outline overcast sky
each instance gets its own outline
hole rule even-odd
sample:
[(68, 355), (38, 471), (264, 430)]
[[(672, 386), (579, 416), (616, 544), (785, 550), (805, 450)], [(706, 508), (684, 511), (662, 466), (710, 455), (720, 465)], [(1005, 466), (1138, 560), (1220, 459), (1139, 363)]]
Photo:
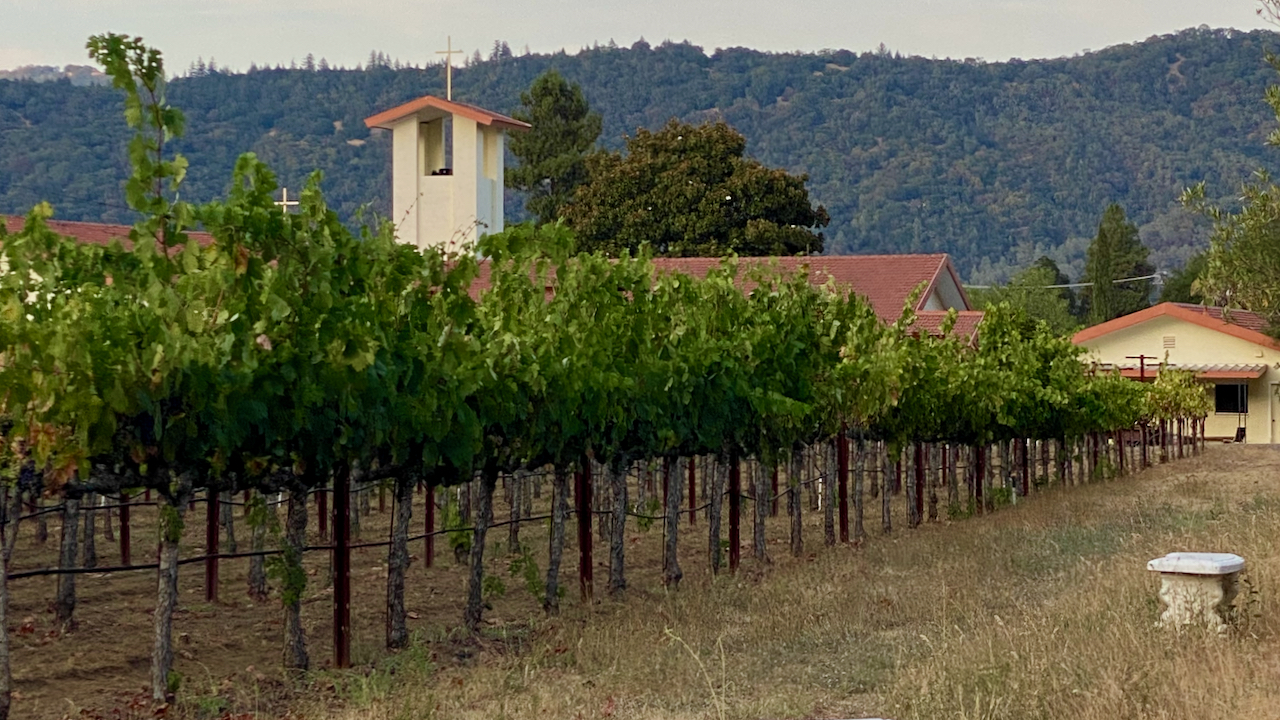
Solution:
[(83, 47), (88, 35), (109, 31), (139, 35), (164, 52), (171, 71), (181, 71), (198, 57), (217, 59), (219, 65), (242, 70), (250, 64), (286, 64), (310, 53), (339, 65), (354, 66), (376, 49), (410, 64), (435, 60), (450, 34), (455, 47), (487, 54), (495, 40), (506, 40), (514, 52), (576, 51), (595, 42), (629, 45), (642, 36), (650, 42), (689, 40), (709, 51), (719, 47), (742, 46), (773, 51), (839, 48), (865, 52), (884, 42), (891, 50), (914, 55), (995, 60), (1065, 56), (1201, 25), (1247, 29), (1268, 27), (1256, 14), (1257, 0), (805, 0), (329, 0), (0, 0), (0, 17), (6, 30), (0, 37), (0, 70), (28, 64), (88, 64)]

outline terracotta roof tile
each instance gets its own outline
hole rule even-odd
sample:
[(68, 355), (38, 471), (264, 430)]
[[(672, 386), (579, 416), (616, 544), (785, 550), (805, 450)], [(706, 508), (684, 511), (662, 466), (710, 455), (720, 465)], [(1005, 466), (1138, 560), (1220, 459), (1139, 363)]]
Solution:
[(1221, 307), (1200, 305), (1189, 303), (1172, 303), (1174, 306), (1221, 321), (1259, 332), (1265, 331), (1268, 323), (1259, 315), (1251, 311), (1236, 309), (1226, 309)]
[[(133, 227), (125, 225), (56, 220), (46, 220), (46, 225), (54, 232), (60, 235), (73, 238), (82, 243), (106, 246), (114, 240), (119, 240), (127, 249), (130, 245), (129, 234)], [(7, 232), (14, 233), (21, 231), (25, 223), (25, 217), (0, 215), (4, 222)], [(202, 245), (210, 245), (213, 241), (213, 236), (205, 232), (189, 231), (188, 235)]]
[(429, 115), (440, 116), (444, 114), (452, 114), (467, 118), (484, 125), (492, 125), (512, 130), (526, 130), (532, 128), (529, 124), (502, 114), (487, 110), (471, 104), (447, 100), (430, 95), (426, 95), (369, 117), (364, 120), (368, 128), (390, 129), (393, 124), (410, 115), (427, 111)]
[(1280, 350), (1280, 341), (1265, 334), (1267, 323), (1260, 315), (1249, 311), (1193, 304), (1166, 302), (1080, 330), (1072, 338), (1074, 343), (1078, 345), (1159, 317), (1170, 317), (1188, 322), (1260, 345), (1274, 349)]
[[(932, 334), (939, 334), (946, 311), (926, 311), (922, 309), (929, 293), (944, 272), (955, 274), (946, 254), (926, 255), (871, 255), (762, 258), (739, 258), (739, 276), (752, 266), (776, 264), (787, 272), (807, 265), (814, 285), (824, 285), (829, 279), (837, 288), (850, 289), (870, 302), (874, 311), (886, 324), (897, 321), (908, 298), (917, 287), (924, 286), (925, 290), (916, 301), (917, 324)], [(704, 277), (721, 263), (721, 258), (655, 258), (653, 262), (658, 273), (681, 273), (696, 277)], [(964, 337), (973, 337), (983, 316), (983, 312), (957, 308), (960, 312), (953, 332)], [(477, 298), (490, 287), (490, 264), (482, 260), (470, 293)], [(743, 281), (744, 290), (750, 289), (751, 283)]]
[[(984, 311), (958, 311), (955, 323), (952, 329), (952, 335), (970, 342), (977, 336), (978, 328), (984, 317)], [(911, 329), (919, 328), (934, 336), (941, 336), (943, 324), (949, 312), (945, 311), (918, 311), (916, 315), (916, 322), (912, 324)]]
[[(740, 269), (777, 262), (784, 270), (793, 271), (803, 266), (809, 266), (811, 281), (817, 285), (825, 284), (829, 278), (837, 288), (852, 290), (871, 304), (877, 315), (887, 322), (896, 321), (913, 291), (918, 287), (924, 287), (914, 309), (922, 309), (930, 291), (944, 272), (953, 273), (947, 254), (905, 254), (901, 255), (832, 255), (768, 258), (740, 258)], [(720, 258), (656, 258), (654, 262), (659, 271), (681, 272), (701, 277), (720, 264)]]

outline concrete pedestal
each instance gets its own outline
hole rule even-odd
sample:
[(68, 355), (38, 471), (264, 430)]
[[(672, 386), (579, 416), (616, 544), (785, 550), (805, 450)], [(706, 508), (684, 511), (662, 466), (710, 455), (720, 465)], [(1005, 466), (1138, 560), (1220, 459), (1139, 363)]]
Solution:
[(1239, 572), (1244, 569), (1244, 559), (1234, 554), (1220, 553), (1173, 553), (1148, 562), (1148, 569), (1161, 574), (1161, 587), (1159, 595), (1166, 607), (1159, 621), (1160, 626), (1178, 629), (1193, 625), (1200, 625), (1219, 633), (1227, 632), (1226, 615), (1237, 593)]

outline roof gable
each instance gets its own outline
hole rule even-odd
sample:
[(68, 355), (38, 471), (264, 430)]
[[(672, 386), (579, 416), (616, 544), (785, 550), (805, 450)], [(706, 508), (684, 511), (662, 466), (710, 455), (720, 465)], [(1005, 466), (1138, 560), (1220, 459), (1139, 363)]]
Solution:
[[(912, 293), (918, 288), (924, 286), (912, 309), (918, 311), (926, 310), (929, 299), (936, 294), (948, 295), (961, 301), (956, 310), (968, 311), (973, 309), (946, 254), (904, 254), (900, 255), (828, 255), (767, 258), (738, 258), (739, 270), (775, 264), (789, 273), (807, 266), (812, 284), (821, 285), (830, 280), (838, 289), (851, 290), (869, 302), (877, 315), (889, 323), (898, 319)], [(703, 278), (711, 269), (720, 266), (722, 258), (655, 258), (653, 262), (658, 272), (679, 272)], [(943, 301), (943, 308), (953, 304)]]
[(1170, 318), (1183, 321), (1228, 335), (1264, 347), (1280, 350), (1280, 342), (1262, 332), (1268, 324), (1260, 315), (1249, 311), (1181, 303), (1166, 302), (1079, 331), (1071, 340), (1078, 345), (1159, 318)]
[(533, 126), (522, 121), (466, 103), (442, 99), (431, 95), (427, 95), (366, 118), (365, 123), (368, 128), (390, 129), (393, 125), (412, 115), (417, 115), (420, 121), (428, 121), (449, 115), (456, 115), (470, 119), (482, 125), (498, 127), (511, 130), (527, 130)]
[[(755, 286), (744, 276), (750, 268), (775, 266), (790, 273), (807, 266), (811, 284), (821, 286), (831, 281), (837, 289), (851, 290), (868, 301), (882, 322), (893, 323), (900, 318), (907, 300), (918, 287), (925, 287), (914, 307), (916, 317), (912, 326), (939, 337), (948, 310), (925, 309), (928, 300), (940, 287), (954, 286), (953, 297), (957, 297), (965, 304), (954, 308), (959, 312), (951, 334), (972, 341), (985, 314), (981, 311), (973, 310), (947, 254), (927, 255), (879, 255), (760, 257), (738, 258), (738, 285), (747, 293)], [(702, 279), (721, 264), (725, 258), (663, 258), (652, 259), (656, 273), (680, 273)], [(491, 287), (489, 261), (481, 260), (470, 294), (476, 298)], [(548, 296), (554, 294), (554, 269), (552, 269), (546, 289)]]

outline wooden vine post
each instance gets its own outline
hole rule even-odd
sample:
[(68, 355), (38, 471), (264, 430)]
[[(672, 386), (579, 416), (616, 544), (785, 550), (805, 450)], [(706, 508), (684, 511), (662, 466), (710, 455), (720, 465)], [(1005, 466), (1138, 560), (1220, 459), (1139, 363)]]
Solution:
[(206, 536), (205, 549), (206, 555), (205, 564), (205, 602), (216, 603), (218, 598), (219, 566), (218, 562), (219, 544), (219, 494), (210, 488), (206, 493)]
[(337, 669), (350, 667), (350, 514), (350, 470), (346, 467), (340, 467), (334, 476), (334, 540), (333, 544), (334, 606), (333, 636), (334, 648), (334, 665)]

